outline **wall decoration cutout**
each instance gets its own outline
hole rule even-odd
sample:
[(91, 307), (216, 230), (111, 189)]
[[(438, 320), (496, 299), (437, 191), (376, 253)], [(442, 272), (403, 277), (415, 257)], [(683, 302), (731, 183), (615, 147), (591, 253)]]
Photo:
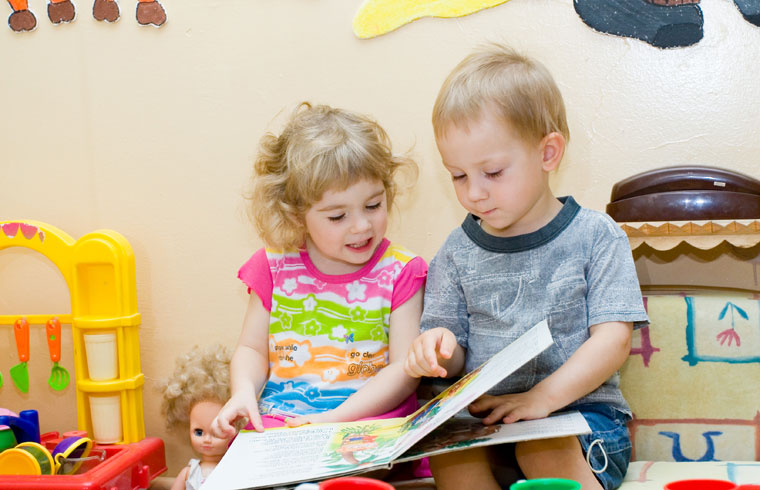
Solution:
[(723, 435), (723, 431), (707, 431), (701, 433), (706, 446), (704, 454), (694, 460), (685, 456), (681, 447), (680, 433), (668, 431), (659, 431), (659, 434), (672, 440), (672, 447), (671, 454), (674, 461), (681, 462), (695, 462), (718, 461), (715, 457), (715, 442), (714, 438)]
[(118, 4), (115, 0), (95, 0), (93, 6), (93, 17), (99, 21), (116, 22), (120, 17), (120, 10)]
[[(660, 348), (652, 346), (650, 336), (650, 327), (646, 326), (634, 332), (632, 346), (630, 350), (630, 355), (641, 355), (642, 357), (644, 367), (648, 367), (653, 354), (660, 351)], [(636, 337), (638, 337), (638, 342), (636, 342)]]
[(75, 19), (76, 13), (74, 4), (69, 0), (50, 0), (47, 5), (48, 16), (51, 22), (55, 24), (59, 24), (63, 22), (71, 22)]
[(752, 419), (714, 419), (702, 418), (680, 419), (640, 419), (635, 417), (628, 424), (635, 452), (632, 460), (647, 460), (684, 462), (695, 461), (760, 461), (760, 411)]
[(753, 299), (717, 297), (700, 296), (698, 297), (686, 297), (687, 311), (686, 344), (688, 353), (682, 359), (693, 366), (700, 362), (723, 362), (731, 364), (744, 363), (760, 363), (760, 301)]
[[(703, 38), (703, 14), (699, 4), (701, 0), (573, 0), (576, 12), (589, 27), (600, 32), (617, 36), (639, 39), (653, 46), (664, 49), (691, 46)], [(382, 35), (423, 17), (434, 17), (445, 18), (460, 17), (504, 3), (509, 0), (364, 0), (353, 20), (353, 29), (356, 36), (365, 39)], [(732, 0), (746, 21), (760, 27), (760, 0)], [(98, 0), (104, 2), (114, 0)]]
[(37, 23), (34, 15), (28, 8), (28, 0), (8, 0), (9, 3), (13, 11), (12, 12), (8, 19), (9, 26), (13, 31), (18, 32), (30, 31), (35, 29)]
[[(661, 349), (652, 345), (650, 334), (650, 326), (648, 325), (633, 332), (632, 345), (630, 351), (630, 355), (641, 355), (642, 357), (644, 367), (648, 367), (651, 359), (655, 352), (659, 352)], [(648, 312), (648, 296), (642, 296), (645, 310)]]
[[(644, 301), (650, 321), (649, 330), (639, 329), (634, 332), (634, 348), (620, 371), (620, 387), (634, 415), (628, 425), (633, 445), (632, 461), (739, 461), (760, 460), (760, 396), (756, 382), (758, 366), (751, 358), (760, 356), (760, 296), (744, 292), (705, 290), (686, 293), (677, 291), (646, 293)], [(645, 353), (651, 354), (647, 363)]]
[[(138, 0), (136, 11), (136, 18), (139, 24), (144, 25), (152, 25), (156, 27), (160, 27), (166, 22), (167, 18), (164, 8), (158, 0)], [(93, 7), (93, 17), (98, 21), (116, 22), (120, 17), (120, 9), (117, 0), (95, 0)]]
[[(37, 23), (36, 17), (28, 6), (28, 0), (7, 0), (13, 10), (8, 19), (8, 26), (15, 32), (25, 32), (35, 30)], [(162, 26), (167, 20), (165, 9), (158, 0), (138, 0), (136, 11), (136, 18), (139, 24), (144, 25)], [(71, 0), (49, 0), (47, 7), (48, 17), (53, 24), (70, 23), (76, 18), (76, 8)], [(120, 18), (120, 9), (116, 0), (95, 0), (93, 7), (93, 16), (96, 20), (114, 22)]]
[[(613, 35), (638, 39), (658, 48), (673, 48), (690, 46), (700, 41), (703, 36), (703, 15), (699, 4), (701, 0), (574, 0), (574, 6), (577, 13), (588, 26), (598, 31)], [(760, 27), (760, 0), (733, 0), (745, 20)]]
[(385, 34), (422, 17), (434, 17), (445, 18), (460, 17), (504, 3), (509, 0), (364, 0), (353, 20), (353, 29), (356, 36), (363, 39), (371, 38)]
[[(631, 461), (625, 480), (626, 488), (661, 488), (649, 482), (657, 481), (662, 482), (683, 479), (685, 474), (704, 479), (727, 480), (737, 484), (750, 484), (760, 481), (760, 462), (703, 462), (696, 465), (687, 462), (678, 464), (668, 461)], [(748, 485), (747, 489), (755, 487)], [(644, 485), (634, 485), (638, 483)]]

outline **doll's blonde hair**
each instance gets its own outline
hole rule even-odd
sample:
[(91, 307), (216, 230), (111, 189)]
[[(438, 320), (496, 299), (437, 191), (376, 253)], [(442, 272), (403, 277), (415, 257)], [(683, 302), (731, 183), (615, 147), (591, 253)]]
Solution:
[(195, 404), (205, 401), (214, 401), (222, 405), (230, 398), (230, 369), (231, 351), (227, 347), (217, 344), (203, 348), (196, 346), (189, 352), (176, 359), (174, 373), (169, 379), (162, 382), (159, 386), (163, 392), (162, 412), (166, 418), (166, 425), (171, 430), (181, 427), (185, 427), (189, 424), (190, 412)]
[(268, 133), (263, 136), (254, 166), (253, 190), (250, 196), (252, 217), (261, 238), (270, 247), (290, 249), (302, 246), (307, 236), (303, 216), (329, 190), (343, 190), (362, 180), (381, 181), (386, 191), (389, 210), (398, 190), (393, 176), (400, 167), (410, 168), (416, 175), (417, 167), (411, 159), (393, 154), (388, 135), (378, 123), (367, 116), (325, 105), (314, 105), (304, 101), (294, 111), (279, 135)]
[(432, 119), (436, 137), (444, 137), (448, 126), (467, 127), (468, 123), (482, 116), (485, 110), (494, 110), (495, 114), (517, 131), (524, 141), (537, 142), (549, 133), (558, 132), (568, 141), (570, 137), (562, 95), (552, 76), (544, 65), (501, 44), (490, 43), (478, 48), (455, 67), (444, 82), (435, 101)]

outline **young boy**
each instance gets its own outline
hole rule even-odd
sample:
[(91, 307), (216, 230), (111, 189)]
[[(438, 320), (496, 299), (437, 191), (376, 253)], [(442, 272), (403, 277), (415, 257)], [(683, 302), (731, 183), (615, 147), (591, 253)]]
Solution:
[[(559, 477), (579, 481), (585, 490), (618, 488), (629, 463), (631, 445), (626, 425), (632, 414), (618, 387), (617, 371), (629, 354), (632, 329), (646, 325), (647, 320), (627, 238), (608, 215), (580, 207), (571, 197), (555, 198), (549, 186), (548, 175), (559, 166), (569, 135), (561, 93), (545, 67), (502, 46), (491, 44), (464, 59), (445, 80), (434, 106), (433, 121), (437, 145), (460, 203), (469, 213), (462, 225), (451, 233), (429, 266), (421, 334), (411, 346), (404, 369), (412, 376), (453, 376), (474, 369), (539, 321), (547, 319), (555, 344), (471, 404), (470, 412), (483, 416), (485, 424), (540, 418), (564, 409), (581, 411), (594, 433), (588, 435), (517, 443), (513, 449), (519, 470), (526, 478)], [(488, 450), (478, 448), (431, 458), (431, 465), (438, 489), (500, 488), (494, 475), (495, 461), (513, 448), (496, 446)]]

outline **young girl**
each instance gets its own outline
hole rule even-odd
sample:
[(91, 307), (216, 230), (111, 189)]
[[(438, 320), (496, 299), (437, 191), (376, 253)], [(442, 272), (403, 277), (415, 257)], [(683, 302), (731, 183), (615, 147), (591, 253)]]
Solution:
[(173, 490), (198, 490), (225, 453), (231, 437), (217, 437), (209, 431), (211, 423), (229, 396), (230, 392), (229, 375), (230, 351), (219, 344), (205, 349), (196, 348), (176, 360), (174, 375), (163, 386), (164, 398), (162, 408), (167, 420), (167, 426), (171, 429), (182, 427), (189, 428), (191, 445), (201, 459), (191, 459), (188, 464), (177, 476), (171, 488)]
[(394, 173), (403, 166), (417, 170), (413, 162), (393, 155), (387, 133), (370, 118), (339, 109), (302, 103), (292, 116), (279, 136), (268, 134), (263, 138), (255, 169), (252, 203), (254, 222), (267, 247), (256, 252), (241, 268), (238, 275), (251, 293), (241, 335), (231, 363), (231, 396), (211, 426), (221, 438), (235, 435), (234, 422), (244, 417), (257, 432), (269, 427), (407, 415), (415, 410), (417, 381), (403, 372), (403, 363), (409, 346), (418, 333), (427, 266), (424, 260), (385, 239), (388, 211), (395, 195)]

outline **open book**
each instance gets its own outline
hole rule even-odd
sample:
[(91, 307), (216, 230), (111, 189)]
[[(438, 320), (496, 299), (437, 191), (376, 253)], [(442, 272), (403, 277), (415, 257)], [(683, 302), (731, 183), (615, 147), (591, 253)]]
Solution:
[(202, 486), (202, 490), (224, 490), (266, 487), (315, 480), (361, 472), (448, 451), (459, 450), (476, 446), (573, 435), (591, 432), (585, 420), (578, 412), (569, 412), (543, 419), (485, 426), (478, 419), (453, 417), (486, 391), (551, 345), (553, 341), (546, 322), (542, 321), (477, 369), (464, 376), (413, 414), (400, 418), (340, 423), (305, 425), (300, 427), (270, 429), (263, 432), (241, 431), (221, 461)]

